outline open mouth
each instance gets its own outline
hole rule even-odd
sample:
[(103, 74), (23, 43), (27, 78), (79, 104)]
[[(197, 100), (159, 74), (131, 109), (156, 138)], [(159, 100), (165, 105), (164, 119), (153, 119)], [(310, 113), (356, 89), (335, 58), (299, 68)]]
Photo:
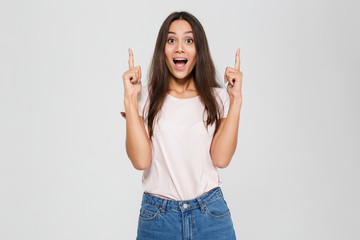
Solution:
[(173, 61), (177, 69), (181, 70), (182, 69), (183, 69), (188, 61), (186, 58), (174, 58)]

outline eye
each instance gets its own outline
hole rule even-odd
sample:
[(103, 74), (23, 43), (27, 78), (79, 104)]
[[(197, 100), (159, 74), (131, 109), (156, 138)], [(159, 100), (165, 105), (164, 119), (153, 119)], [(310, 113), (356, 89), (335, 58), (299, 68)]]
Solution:
[(194, 40), (190, 38), (185, 40), (187, 44), (188, 43), (192, 43), (193, 41)]
[(169, 38), (168, 41), (168, 43), (174, 43), (175, 41), (175, 39), (171, 38)]

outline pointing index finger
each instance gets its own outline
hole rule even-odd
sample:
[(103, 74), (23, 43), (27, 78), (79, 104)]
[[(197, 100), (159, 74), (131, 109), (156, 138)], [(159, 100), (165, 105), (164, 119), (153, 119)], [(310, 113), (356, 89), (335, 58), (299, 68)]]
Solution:
[(129, 69), (135, 68), (134, 67), (134, 58), (132, 50), (129, 48), (129, 59), (128, 63), (129, 65)]
[(240, 49), (238, 49), (236, 53), (235, 64), (235, 69), (240, 70)]

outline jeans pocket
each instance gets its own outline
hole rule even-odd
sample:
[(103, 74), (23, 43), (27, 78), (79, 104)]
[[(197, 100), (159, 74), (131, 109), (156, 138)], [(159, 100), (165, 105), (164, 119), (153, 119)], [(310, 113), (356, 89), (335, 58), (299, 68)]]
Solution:
[(227, 216), (230, 215), (230, 211), (228, 207), (226, 202), (223, 197), (217, 197), (217, 198), (205, 204), (206, 213), (213, 218), (219, 219)]
[(139, 219), (143, 221), (151, 221), (157, 218), (160, 212), (159, 207), (157, 207), (153, 205), (146, 203), (142, 203), (140, 210)]

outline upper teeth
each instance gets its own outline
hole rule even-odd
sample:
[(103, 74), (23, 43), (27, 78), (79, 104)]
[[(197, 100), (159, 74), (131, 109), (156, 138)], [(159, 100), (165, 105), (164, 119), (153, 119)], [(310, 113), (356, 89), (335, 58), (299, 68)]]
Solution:
[(187, 60), (184, 58), (175, 58), (175, 60)]

